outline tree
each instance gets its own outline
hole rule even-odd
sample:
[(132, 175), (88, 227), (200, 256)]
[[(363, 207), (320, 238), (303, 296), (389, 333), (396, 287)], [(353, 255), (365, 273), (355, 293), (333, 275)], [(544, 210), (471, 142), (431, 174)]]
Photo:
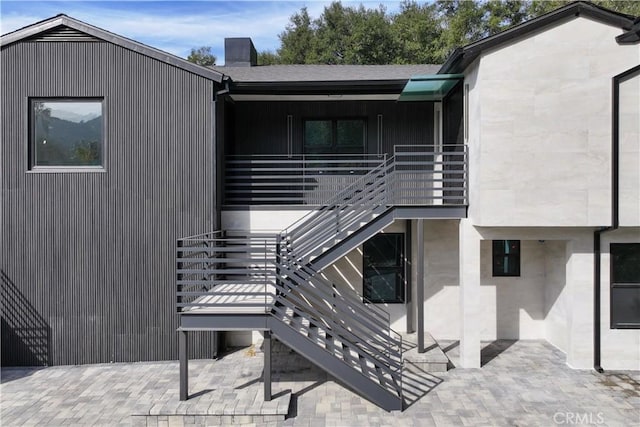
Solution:
[(281, 63), (281, 59), (277, 53), (268, 50), (264, 51), (258, 52), (257, 59), (257, 65), (275, 65)]
[[(594, 0), (594, 4), (617, 12), (631, 15), (636, 17), (640, 16), (640, 1), (634, 0)], [(571, 1), (555, 0), (548, 1), (546, 0), (534, 0), (529, 2), (529, 10), (531, 17), (539, 16), (539, 15), (550, 12), (569, 3)]]
[(439, 41), (442, 36), (442, 28), (436, 12), (436, 5), (432, 3), (421, 5), (412, 0), (402, 2), (400, 6), (400, 12), (392, 19), (392, 34), (396, 48), (393, 63), (404, 64), (437, 63), (443, 61), (439, 52)]
[[(389, 15), (381, 5), (378, 9), (368, 9), (361, 5), (357, 8), (344, 6), (338, 0), (325, 7), (321, 15), (316, 20), (310, 17), (306, 8), (291, 16), (289, 25), (279, 36), (281, 43), (276, 59), (265, 54), (265, 61), (279, 61), (284, 64), (373, 64), (442, 63), (455, 48), (464, 46), (566, 5), (569, 0), (437, 0), (433, 3), (403, 0), (398, 13)], [(594, 4), (619, 12), (635, 16), (640, 15), (640, 1), (595, 0)]]
[(300, 12), (295, 14), (290, 17), (290, 22), (287, 26), (284, 32), (279, 35), (281, 46), (277, 52), (283, 64), (299, 64), (312, 63), (308, 57), (313, 41), (315, 31), (312, 26), (310, 17), (306, 7), (303, 7)]
[(204, 46), (197, 48), (192, 48), (190, 53), (187, 59), (190, 62), (203, 66), (212, 66), (216, 64), (217, 57), (212, 53), (212, 48), (209, 46)]

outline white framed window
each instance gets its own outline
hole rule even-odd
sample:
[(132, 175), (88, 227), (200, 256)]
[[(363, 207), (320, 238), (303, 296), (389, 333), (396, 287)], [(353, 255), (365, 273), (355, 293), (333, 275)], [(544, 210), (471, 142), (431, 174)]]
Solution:
[(100, 98), (30, 98), (29, 103), (29, 131), (28, 154), (29, 162), (28, 169), (32, 171), (55, 172), (104, 171), (104, 100)]

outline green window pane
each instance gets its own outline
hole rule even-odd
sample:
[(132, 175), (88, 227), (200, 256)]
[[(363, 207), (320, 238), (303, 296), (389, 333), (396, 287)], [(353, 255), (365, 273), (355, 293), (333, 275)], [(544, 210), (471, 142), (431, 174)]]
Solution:
[(310, 154), (317, 154), (330, 152), (332, 144), (332, 122), (329, 120), (310, 120), (305, 122), (305, 138), (304, 143), (305, 149), (305, 153)]
[(336, 126), (337, 130), (336, 133), (337, 144), (338, 148), (348, 149), (348, 152), (356, 152), (360, 153), (364, 152), (364, 122), (361, 120), (338, 120)]
[(611, 322), (613, 328), (621, 328), (640, 329), (640, 286), (627, 286), (623, 287), (611, 287)]
[(371, 301), (378, 302), (376, 301), (393, 302), (398, 301), (398, 289), (401, 282), (397, 272), (393, 270), (387, 271), (381, 270), (383, 271), (368, 271), (367, 278), (365, 284), (366, 294), (365, 292), (365, 297)]
[(363, 279), (364, 297), (372, 302), (399, 303), (404, 302), (404, 261), (403, 257), (404, 237), (402, 233), (386, 233), (376, 235), (363, 244)]
[(640, 283), (640, 243), (629, 243), (625, 244), (611, 244), (610, 249), (611, 253), (612, 281), (615, 283)]
[(363, 249), (365, 259), (365, 263), (381, 267), (400, 266), (402, 262), (401, 245), (402, 236), (397, 234), (380, 234), (365, 242)]
[(493, 240), (492, 246), (493, 276), (520, 276), (520, 240)]
[(102, 101), (77, 101), (33, 101), (32, 106), (32, 115), (33, 133), (32, 140), (33, 166), (100, 166), (102, 162), (103, 128)]
[(322, 120), (317, 120), (313, 119), (304, 121), (304, 154), (364, 154), (365, 150), (365, 121), (361, 119), (350, 119), (344, 120), (340, 119)]

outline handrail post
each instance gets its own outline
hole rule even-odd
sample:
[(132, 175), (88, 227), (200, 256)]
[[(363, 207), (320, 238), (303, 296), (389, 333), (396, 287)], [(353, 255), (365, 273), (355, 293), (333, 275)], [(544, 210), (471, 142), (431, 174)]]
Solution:
[(268, 273), (267, 266), (268, 268), (267, 257), (267, 240), (265, 240), (264, 243), (264, 268), (263, 272), (264, 276), (264, 296), (265, 304), (264, 308), (265, 312), (266, 313), (268, 309), (267, 305), (267, 293), (268, 277)]
[(282, 264), (281, 250), (282, 234), (278, 234), (276, 237), (275, 259), (276, 279), (276, 295), (278, 295), (281, 284), (280, 278), (281, 276), (281, 262)]
[[(176, 267), (176, 285), (177, 299), (176, 310), (179, 314), (182, 310), (181, 303), (182, 305), (182, 295), (179, 294), (182, 289), (182, 285), (178, 283), (182, 280), (182, 274), (177, 271), (182, 270), (182, 261), (178, 261)], [(176, 254), (178, 255), (176, 259), (182, 259), (182, 252), (181, 250), (183, 246), (183, 240), (179, 239), (177, 241), (177, 249)]]
[(464, 173), (465, 177), (464, 182), (465, 189), (464, 190), (464, 199), (463, 201), (465, 205), (469, 205), (469, 172), (468, 168), (469, 162), (469, 148), (466, 144), (463, 146), (464, 166), (463, 164), (464, 169)]

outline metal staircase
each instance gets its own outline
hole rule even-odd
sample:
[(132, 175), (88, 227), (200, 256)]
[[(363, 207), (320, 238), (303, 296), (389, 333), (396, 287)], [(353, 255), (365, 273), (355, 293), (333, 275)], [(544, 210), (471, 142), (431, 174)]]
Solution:
[[(238, 324), (250, 325), (229, 313), (265, 317), (256, 324), (351, 388), (386, 410), (402, 410), (402, 337), (391, 329), (389, 315), (346, 286), (339, 287), (325, 279), (319, 271), (393, 222), (395, 205), (418, 195), (421, 200), (431, 197), (423, 188), (405, 188), (401, 182), (415, 182), (428, 177), (430, 182), (443, 180), (434, 178), (433, 170), (424, 172), (424, 162), (417, 162), (421, 167), (404, 168), (401, 156), (395, 155), (382, 161), (321, 206), (276, 235), (238, 231), (215, 232), (178, 240), (178, 311), (186, 320), (191, 315), (208, 315), (213, 329), (238, 328)], [(430, 156), (431, 162), (436, 163), (432, 152), (412, 152), (413, 156)], [(202, 324), (183, 320), (182, 327), (201, 328)], [(460, 198), (454, 194), (448, 197)]]

